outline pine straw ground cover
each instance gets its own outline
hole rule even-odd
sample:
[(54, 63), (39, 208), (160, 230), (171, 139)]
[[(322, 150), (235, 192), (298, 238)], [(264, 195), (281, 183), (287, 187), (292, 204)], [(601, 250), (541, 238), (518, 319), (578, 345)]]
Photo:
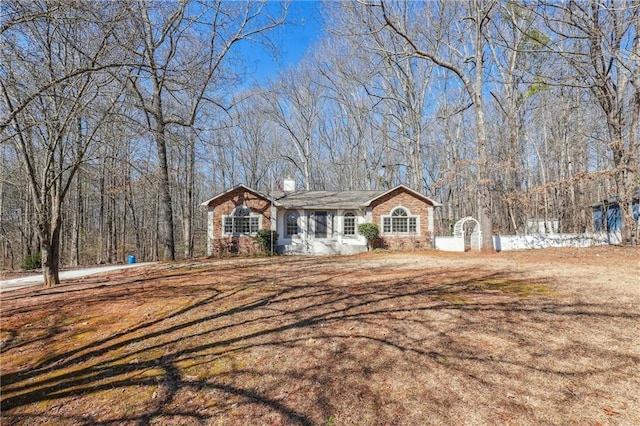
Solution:
[(165, 264), (72, 281), (50, 290), (32, 288), (2, 294), (1, 424), (172, 425), (178, 424), (251, 425), (531, 424), (640, 425), (640, 250), (631, 248), (606, 247), (589, 249), (558, 249), (494, 254), (377, 253), (345, 257), (296, 257), (213, 259)]

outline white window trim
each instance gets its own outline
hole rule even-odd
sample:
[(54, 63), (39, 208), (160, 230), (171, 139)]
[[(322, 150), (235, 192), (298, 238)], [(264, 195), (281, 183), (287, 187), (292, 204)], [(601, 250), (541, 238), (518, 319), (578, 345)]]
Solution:
[[(349, 211), (344, 211), (341, 216), (342, 220), (341, 227), (341, 232), (343, 237), (346, 238), (357, 238), (358, 236), (357, 227), (358, 229), (358, 216), (356, 212), (355, 211), (347, 210)], [(345, 231), (345, 221), (347, 217), (347, 214), (351, 214), (354, 220), (354, 233), (352, 234), (346, 234)]]
[[(390, 209), (389, 214), (385, 215), (381, 215), (380, 222), (380, 235), (385, 236), (399, 236), (406, 237), (404, 236), (419, 237), (421, 234), (421, 225), (420, 216), (411, 214), (410, 209), (402, 205), (398, 205)], [(399, 208), (404, 209), (407, 213), (407, 222), (409, 218), (416, 218), (416, 232), (406, 231), (408, 232), (384, 232), (384, 218), (393, 218), (392, 213)]]
[[(255, 236), (258, 232), (243, 233), (239, 232), (235, 232), (229, 233), (225, 231), (225, 223), (227, 218), (241, 217), (258, 218), (258, 230), (262, 230), (262, 215), (255, 213), (252, 209), (247, 207), (244, 205), (239, 205), (234, 208), (231, 214), (221, 216), (222, 235), (227, 237), (244, 236)], [(250, 211), (249, 216), (236, 216), (235, 214), (238, 209), (246, 209)]]

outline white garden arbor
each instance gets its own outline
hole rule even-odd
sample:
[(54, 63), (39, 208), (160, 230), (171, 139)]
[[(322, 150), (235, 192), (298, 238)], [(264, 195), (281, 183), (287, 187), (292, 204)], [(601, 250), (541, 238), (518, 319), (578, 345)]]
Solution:
[(482, 235), (479, 221), (469, 215), (459, 220), (454, 224), (452, 236), (437, 236), (434, 241), (436, 249), (445, 251), (464, 252), (470, 249), (478, 251), (481, 249), (481, 239)]
[[(482, 234), (479, 222), (475, 218), (468, 216), (457, 221), (454, 225), (453, 234), (454, 238), (459, 238), (463, 240), (465, 249), (469, 247), (473, 250), (479, 251), (481, 248)], [(468, 226), (473, 226), (470, 233)], [(468, 227), (465, 229), (465, 224)]]

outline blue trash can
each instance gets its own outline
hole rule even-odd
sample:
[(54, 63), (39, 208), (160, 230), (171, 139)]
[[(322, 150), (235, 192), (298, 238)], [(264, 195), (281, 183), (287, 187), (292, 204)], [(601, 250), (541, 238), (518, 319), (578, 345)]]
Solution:
[(129, 255), (128, 256), (128, 264), (134, 264), (136, 263), (136, 259), (135, 255), (131, 254)]

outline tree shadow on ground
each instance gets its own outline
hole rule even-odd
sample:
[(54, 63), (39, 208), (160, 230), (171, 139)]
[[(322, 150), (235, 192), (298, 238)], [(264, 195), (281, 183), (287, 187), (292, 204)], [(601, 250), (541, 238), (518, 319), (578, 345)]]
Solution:
[[(640, 320), (639, 312), (610, 304), (567, 301), (558, 296), (550, 283), (477, 268), (378, 270), (354, 263), (342, 270), (326, 260), (275, 261), (211, 266), (150, 274), (142, 283), (134, 276), (104, 289), (91, 283), (86, 288), (11, 299), (2, 325), (8, 336), (3, 351), (1, 410), (7, 423), (72, 421), (89, 424), (208, 422), (213, 419), (268, 419), (277, 424), (322, 424), (337, 416), (345, 424), (358, 417), (380, 425), (401, 418), (420, 422), (447, 419), (466, 393), (481, 390), (509, 395), (506, 401), (489, 400), (507, 417), (509, 411), (543, 421), (546, 417), (525, 403), (526, 397), (540, 402), (560, 397), (573, 404), (582, 395), (597, 391), (588, 377), (619, 377), (640, 364), (640, 357), (627, 349), (632, 344), (606, 345), (617, 337), (602, 332), (593, 343), (571, 333), (585, 333), (594, 326), (626, 327)], [(128, 317), (87, 335), (82, 325), (109, 311), (119, 312), (134, 301), (153, 313), (137, 322)], [(38, 333), (31, 333), (23, 324), (49, 321)], [(544, 395), (544, 386), (551, 383), (561, 390)], [(426, 415), (420, 407), (426, 403), (431, 409)], [(162, 303), (178, 300), (167, 310)], [(39, 309), (39, 297), (46, 309)]]

